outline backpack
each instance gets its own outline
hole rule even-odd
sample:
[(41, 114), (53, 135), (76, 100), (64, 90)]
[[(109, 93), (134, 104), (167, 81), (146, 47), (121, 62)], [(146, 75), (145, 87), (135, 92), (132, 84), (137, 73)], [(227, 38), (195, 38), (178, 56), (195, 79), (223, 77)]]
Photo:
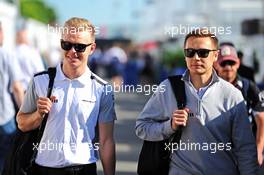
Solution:
[[(44, 118), (39, 128), (27, 132), (23, 132), (19, 130), (18, 130), (14, 138), (14, 141), (9, 153), (7, 155), (2, 175), (31, 175), (33, 170), (33, 165), (35, 161), (37, 154), (37, 148), (34, 146), (39, 145), (39, 144), (43, 134), (46, 125), (48, 114), (45, 114)], [(49, 81), (47, 95), (48, 99), (51, 95), (51, 94), (53, 86), (56, 73), (56, 68), (50, 68), (48, 69)]]
[(245, 99), (248, 113), (248, 115), (250, 118), (251, 126), (253, 134), (256, 136), (257, 125), (256, 124), (255, 118), (252, 112), (252, 107), (251, 109), (252, 101), (250, 97), (249, 99), (251, 84), (250, 80), (241, 77), (242, 85), (242, 89), (240, 89), (244, 98)]
[[(167, 139), (160, 141), (150, 141), (144, 140), (142, 148), (139, 157), (138, 165), (137, 170), (138, 175), (168, 175), (169, 170), (170, 158), (170, 150), (165, 148), (166, 145), (168, 145), (173, 142), (174, 143), (179, 143), (181, 136), (182, 131), (182, 127), (178, 127), (180, 128), (168, 139)], [(181, 80), (182, 76), (180, 75), (176, 75), (178, 76), (172, 76), (168, 78), (170, 82), (172, 88), (176, 99), (177, 101), (177, 105), (179, 109), (183, 109), (185, 107), (186, 103), (185, 89), (184, 82), (185, 81)]]

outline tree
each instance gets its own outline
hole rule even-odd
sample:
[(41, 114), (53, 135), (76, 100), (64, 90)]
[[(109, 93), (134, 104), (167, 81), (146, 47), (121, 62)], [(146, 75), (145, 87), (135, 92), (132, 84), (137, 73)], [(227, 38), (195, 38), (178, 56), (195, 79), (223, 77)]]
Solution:
[(41, 0), (20, 0), (20, 13), (22, 17), (27, 18), (31, 18), (44, 23), (46, 24), (50, 23), (54, 23), (56, 21), (57, 17), (55, 10), (47, 5)]

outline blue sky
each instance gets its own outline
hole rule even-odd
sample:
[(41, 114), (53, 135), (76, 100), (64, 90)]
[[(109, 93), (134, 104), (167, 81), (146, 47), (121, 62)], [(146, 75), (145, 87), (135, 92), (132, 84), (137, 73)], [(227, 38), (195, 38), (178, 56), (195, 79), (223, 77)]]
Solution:
[(144, 8), (145, 2), (142, 0), (74, 0), (76, 1), (70, 0), (45, 0), (48, 4), (54, 8), (57, 12), (60, 24), (61, 24), (66, 20), (71, 17), (75, 16), (82, 17), (86, 18), (96, 25), (120, 25), (131, 24), (135, 18), (134, 14), (140, 9)]

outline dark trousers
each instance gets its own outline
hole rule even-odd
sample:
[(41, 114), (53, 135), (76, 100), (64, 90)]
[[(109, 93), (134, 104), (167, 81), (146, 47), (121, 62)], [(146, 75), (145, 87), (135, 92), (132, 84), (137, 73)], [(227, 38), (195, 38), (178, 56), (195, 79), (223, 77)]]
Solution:
[(13, 141), (13, 139), (16, 129), (15, 120), (14, 118), (7, 123), (8, 124), (2, 125), (0, 127), (0, 174), (2, 174), (2, 171), (4, 167), (4, 164), (7, 154), (8, 153)]
[(96, 163), (92, 163), (94, 164), (81, 165), (73, 166), (62, 168), (53, 168), (45, 167), (37, 165), (34, 166), (34, 171), (33, 175), (97, 175), (96, 170)]

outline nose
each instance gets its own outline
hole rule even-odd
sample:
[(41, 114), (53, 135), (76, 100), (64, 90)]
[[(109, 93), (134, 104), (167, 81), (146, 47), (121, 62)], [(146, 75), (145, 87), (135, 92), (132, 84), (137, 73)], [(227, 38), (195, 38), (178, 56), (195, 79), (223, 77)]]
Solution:
[(66, 56), (67, 55), (71, 57), (77, 57), (77, 53), (75, 49), (74, 48), (73, 46), (69, 51), (66, 52)]
[(200, 58), (197, 53), (195, 53), (194, 58), (196, 60), (200, 60)]
[(232, 66), (230, 65), (225, 65), (225, 67), (224, 68), (228, 70), (231, 70), (232, 68)]
[(76, 51), (73, 46), (69, 51), (70, 52), (76, 53)]

